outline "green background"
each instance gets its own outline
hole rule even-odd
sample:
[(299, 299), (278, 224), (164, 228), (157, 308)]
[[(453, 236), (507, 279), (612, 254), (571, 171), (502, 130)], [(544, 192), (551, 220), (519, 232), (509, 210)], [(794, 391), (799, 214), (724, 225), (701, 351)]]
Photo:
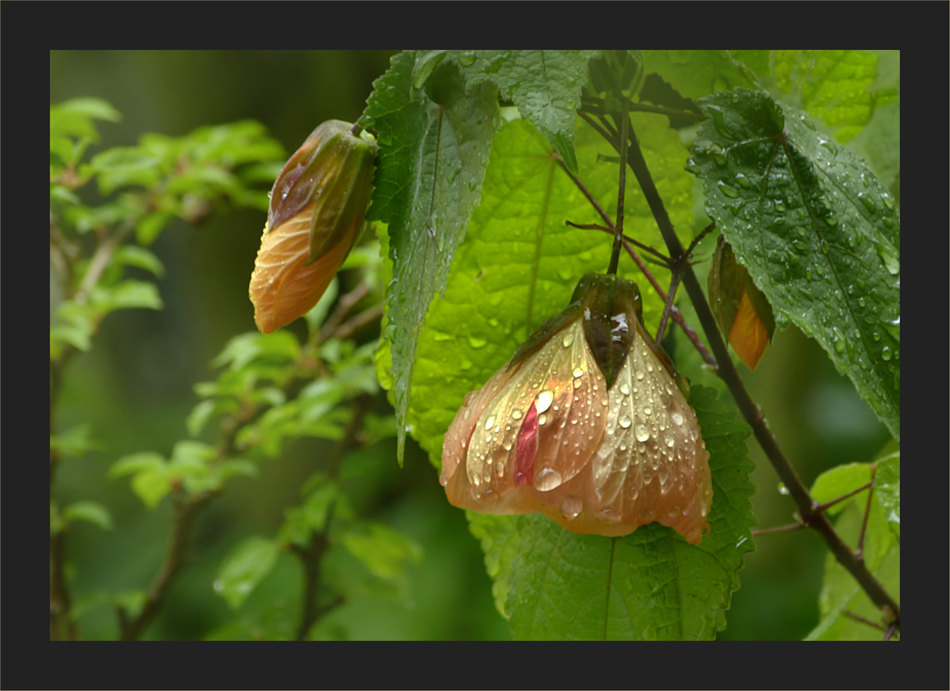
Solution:
[[(167, 455), (175, 442), (187, 436), (184, 420), (197, 400), (192, 384), (214, 378), (208, 363), (233, 335), (255, 328), (247, 288), (265, 217), (261, 212), (244, 210), (216, 213), (196, 230), (177, 220), (152, 247), (167, 269), (158, 283), (165, 309), (120, 311), (106, 319), (91, 351), (76, 358), (68, 371), (60, 405), (60, 429), (87, 421), (104, 448), (63, 465), (55, 488), (61, 505), (80, 499), (99, 500), (111, 510), (116, 527), (111, 533), (80, 521), (70, 530), (66, 557), (74, 568), (73, 592), (77, 601), (94, 590), (123, 591), (149, 586), (165, 551), (170, 519), (169, 500), (150, 513), (132, 493), (127, 482), (106, 480), (106, 469), (120, 456), (147, 449)], [(386, 70), (392, 51), (253, 52), (67, 52), (50, 53), (50, 104), (85, 95), (109, 100), (123, 115), (121, 123), (100, 125), (102, 140), (89, 154), (111, 147), (131, 145), (147, 130), (178, 137), (198, 127), (251, 118), (261, 121), (290, 154), (319, 123), (332, 118), (353, 121), (361, 114), (373, 80)], [(404, 604), (367, 595), (332, 612), (322, 628), (326, 635), (365, 639), (509, 639), (507, 624), (497, 615), (478, 542), (469, 534), (464, 514), (446, 503), (434, 469), (414, 442), (408, 441), (405, 467), (400, 471), (395, 460), (395, 439), (381, 445), (375, 473), (361, 476), (357, 487), (348, 488), (361, 515), (387, 523), (419, 542), (426, 552), (422, 563), (410, 566), (410, 594)], [(145, 638), (202, 639), (234, 618), (258, 619), (273, 607), (294, 607), (299, 600), (302, 573), (289, 555), (281, 554), (277, 566), (234, 616), (211, 586), (222, 560), (234, 546), (250, 536), (273, 536), (286, 508), (299, 503), (299, 489), (329, 445), (304, 438), (276, 461), (264, 464), (257, 479), (236, 478), (201, 519), (191, 549), (197, 559), (180, 574)], [(793, 327), (779, 332), (755, 373), (739, 365), (750, 391), (807, 486), (823, 471), (840, 464), (869, 461), (890, 436), (845, 378), (838, 375), (824, 351)], [(826, 549), (810, 531), (760, 536), (739, 574), (742, 588), (734, 594), (723, 639), (800, 639), (816, 625)], [(754, 442), (749, 442), (758, 492), (752, 499), (760, 528), (790, 523), (794, 503), (779, 492), (777, 477)], [(87, 638), (114, 638), (117, 629), (113, 612), (103, 605), (84, 614), (79, 625)], [(658, 99), (677, 96), (655, 77), (646, 85)], [(58, 299), (57, 281), (51, 269), (51, 316)]]

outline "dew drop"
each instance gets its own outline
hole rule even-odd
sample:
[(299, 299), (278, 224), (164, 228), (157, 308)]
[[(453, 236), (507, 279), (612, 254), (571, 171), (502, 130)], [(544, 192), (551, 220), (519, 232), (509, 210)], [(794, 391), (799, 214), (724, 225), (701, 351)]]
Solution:
[(543, 413), (550, 408), (554, 395), (552, 390), (544, 390), (539, 393), (536, 404), (536, 409), (539, 414)]
[(882, 358), (886, 361), (892, 360), (892, 353), (891, 349), (886, 345), (882, 350)]
[(522, 418), (523, 414), (521, 410), (519, 409), (514, 409), (511, 415), (513, 419), (518, 420)]
[(539, 425), (543, 425), (547, 422), (547, 418), (546, 414), (542, 414), (538, 416), (538, 423)]
[(668, 513), (671, 518), (675, 518), (679, 516), (681, 512), (681, 510), (678, 506), (674, 506), (670, 508)]
[(569, 347), (573, 344), (574, 340), (574, 335), (573, 330), (566, 332), (562, 339), (562, 343), (565, 348)]
[(623, 382), (620, 386), (620, 390), (621, 392), (624, 396), (629, 395), (630, 391), (630, 388), (628, 384), (624, 383)]
[(638, 514), (638, 521), (642, 524), (646, 524), (651, 522), (655, 520), (655, 514), (653, 510), (647, 509), (643, 509)]
[(495, 416), (493, 415), (486, 420), (485, 427), (486, 430), (491, 430), (495, 423)]
[(573, 388), (577, 389), (581, 387), (583, 385), (583, 381), (579, 378), (575, 378), (573, 381)]
[(584, 374), (584, 370), (580, 367), (575, 367), (572, 373), (575, 378), (582, 377)]
[(563, 500), (560, 506), (563, 517), (568, 520), (572, 520), (578, 516), (583, 509), (583, 503), (581, 499), (577, 497), (568, 497)]
[(619, 522), (621, 519), (620, 515), (615, 511), (609, 508), (605, 508), (599, 512), (601, 518), (608, 522), (615, 523)]
[(672, 420), (677, 426), (681, 426), (683, 424), (684, 420), (683, 416), (679, 412), (674, 412), (671, 416)]
[(649, 431), (645, 425), (640, 424), (636, 426), (635, 430), (635, 434), (638, 441), (644, 442), (649, 439), (650, 435)]
[(877, 207), (873, 199), (869, 195), (864, 193), (859, 193), (858, 198), (866, 208), (868, 212), (873, 213), (877, 211)]
[(562, 475), (556, 470), (549, 467), (545, 467), (540, 470), (536, 476), (534, 484), (537, 489), (541, 491), (549, 491), (554, 489), (561, 485), (562, 481)]
[(648, 416), (652, 415), (652, 408), (649, 406), (645, 406), (642, 410), (642, 411), (644, 415)]
[(629, 428), (631, 424), (631, 420), (628, 416), (624, 415), (619, 418), (618, 423), (621, 427), (625, 428)]
[(666, 445), (671, 448), (674, 446), (675, 442), (674, 436), (669, 433), (665, 433), (664, 440)]

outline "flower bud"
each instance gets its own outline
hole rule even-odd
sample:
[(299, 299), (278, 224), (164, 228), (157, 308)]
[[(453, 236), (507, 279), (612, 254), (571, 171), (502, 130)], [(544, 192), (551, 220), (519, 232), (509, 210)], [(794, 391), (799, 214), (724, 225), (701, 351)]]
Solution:
[(737, 262), (731, 247), (720, 235), (708, 277), (708, 290), (711, 307), (717, 322), (738, 356), (751, 370), (755, 369), (771, 339), (775, 328), (773, 312), (767, 299), (755, 285), (746, 268)]
[(250, 298), (255, 308), (255, 320), (262, 333), (269, 333), (306, 314), (320, 299), (358, 238), (372, 194), (377, 146), (372, 136), (364, 131), (358, 136), (351, 133), (352, 124), (332, 119), (318, 126), (297, 152), (290, 158), (278, 177), (271, 192), (269, 212), (249, 289)]
[(538, 329), (500, 370), (479, 390), (468, 394), (444, 438), (441, 481), (451, 504), (483, 513), (510, 514), (542, 512), (571, 532), (619, 536), (629, 534), (639, 526), (656, 521), (675, 529), (692, 544), (700, 543), (713, 497), (708, 457), (696, 417), (681, 390), (670, 361), (642, 326), (640, 296), (635, 283), (613, 276), (589, 274), (582, 279), (568, 308)]

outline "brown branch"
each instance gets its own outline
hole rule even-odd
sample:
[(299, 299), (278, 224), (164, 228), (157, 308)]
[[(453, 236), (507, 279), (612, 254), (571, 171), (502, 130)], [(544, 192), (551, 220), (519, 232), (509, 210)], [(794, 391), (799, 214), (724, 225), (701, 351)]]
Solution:
[(156, 613), (164, 595), (172, 581), (185, 562), (188, 543), (195, 520), (200, 513), (217, 493), (206, 492), (182, 498), (181, 494), (182, 490), (178, 488), (173, 492), (174, 516), (172, 539), (157, 578), (147, 596), (144, 604), (137, 616), (129, 620), (124, 608), (118, 607), (120, 622), (120, 639), (126, 641), (137, 639), (144, 629), (151, 621)]
[(807, 526), (801, 523), (796, 523), (769, 528), (759, 529), (753, 529), (750, 533), (754, 536), (784, 532), (790, 532), (800, 530), (806, 528)]

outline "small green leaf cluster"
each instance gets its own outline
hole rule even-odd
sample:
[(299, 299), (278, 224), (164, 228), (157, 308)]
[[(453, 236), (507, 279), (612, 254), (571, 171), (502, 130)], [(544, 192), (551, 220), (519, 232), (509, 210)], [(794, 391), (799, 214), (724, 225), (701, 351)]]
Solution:
[[(96, 121), (117, 122), (121, 115), (105, 101), (83, 97), (50, 107), (50, 223), (52, 260), (62, 282), (62, 294), (50, 330), (50, 361), (59, 361), (70, 348), (87, 351), (103, 317), (116, 310), (137, 308), (162, 309), (162, 300), (154, 283), (126, 277), (126, 267), (137, 267), (159, 278), (165, 273), (160, 260), (147, 248), (176, 217), (196, 224), (225, 204), (267, 210), (267, 188), (280, 168), (284, 150), (259, 123), (251, 120), (199, 129), (180, 138), (145, 133), (137, 146), (106, 149), (85, 160), (90, 147), (100, 141)], [(95, 204), (89, 200), (96, 195), (83, 189), (94, 181), (99, 197)], [(85, 236), (94, 236), (96, 250), (90, 256)], [(133, 232), (138, 245), (126, 244)]]

